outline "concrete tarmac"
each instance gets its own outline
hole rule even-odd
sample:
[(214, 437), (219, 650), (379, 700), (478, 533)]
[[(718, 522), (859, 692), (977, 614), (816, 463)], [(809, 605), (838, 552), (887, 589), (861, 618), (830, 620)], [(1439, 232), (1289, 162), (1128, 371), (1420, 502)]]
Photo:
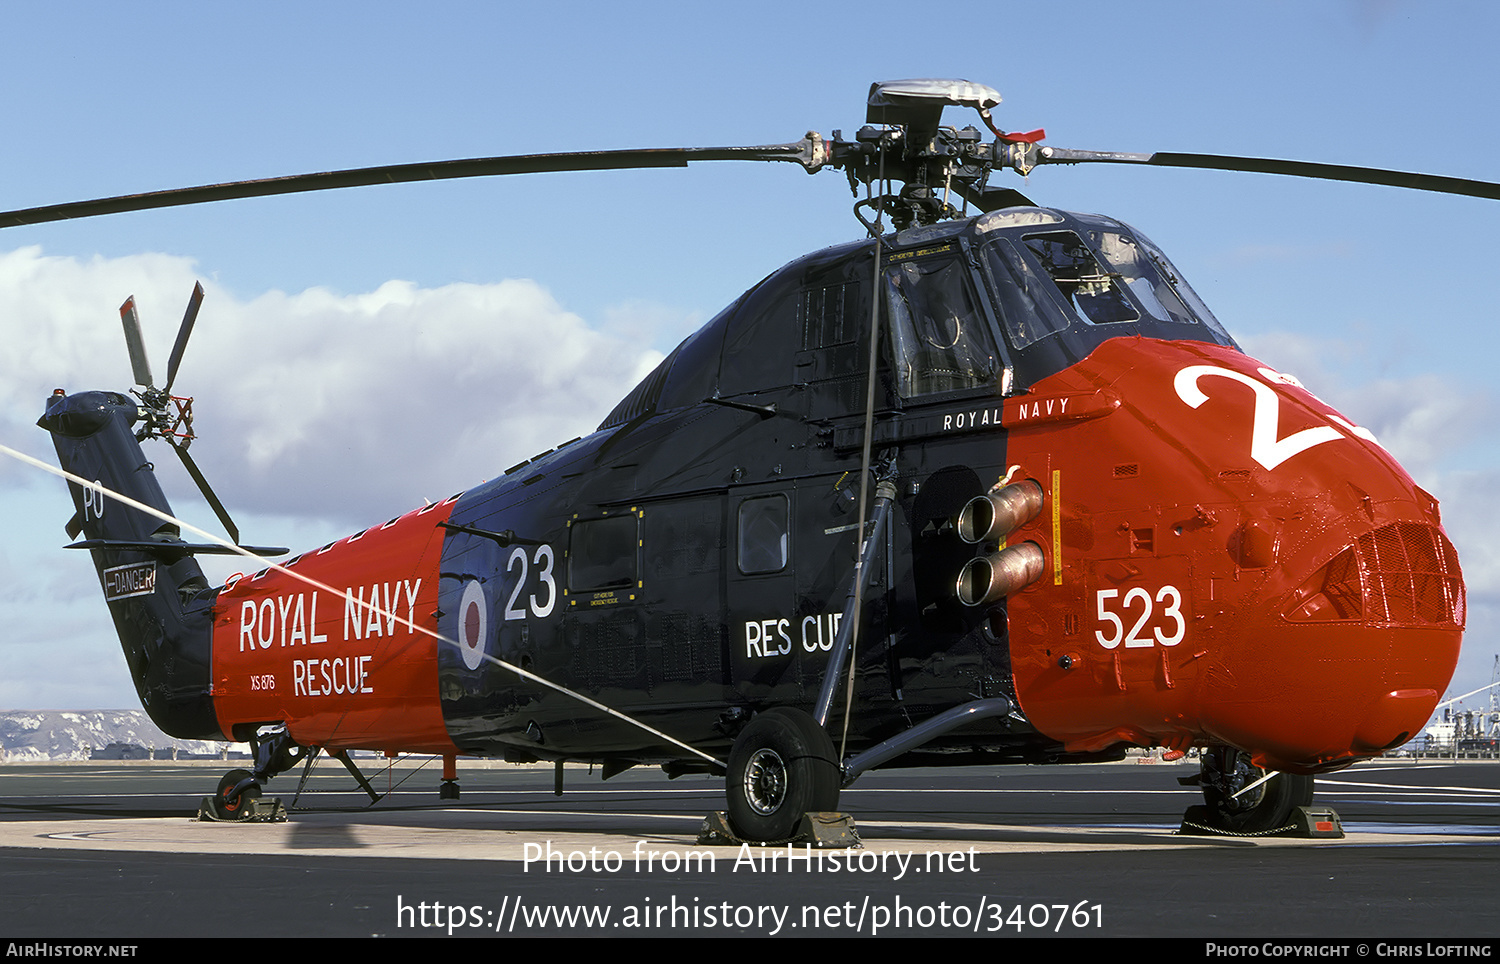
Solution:
[(1370, 764), (1318, 779), (1318, 802), (1338, 809), (1348, 835), (1339, 841), (1184, 836), (1175, 833), (1183, 811), (1200, 797), (1176, 783), (1192, 766), (1160, 764), (877, 771), (843, 793), (841, 808), (855, 816), (864, 849), (850, 852), (697, 845), (704, 814), (723, 808), (721, 780), (632, 771), (606, 782), (570, 766), (564, 796), (553, 796), (550, 768), (461, 767), (462, 800), (438, 801), (436, 768), (405, 765), (371, 780), (387, 796), (372, 806), (337, 765), (323, 764), (298, 797), (296, 774), (282, 775), (266, 789), (293, 807), (288, 823), (232, 826), (188, 819), (226, 766), (110, 764), (0, 766), (0, 935), (20, 937), (262, 936), (497, 936), (505, 934), (839, 936), (903, 935), (1427, 938), (1500, 937), (1499, 765), (1399, 762)]

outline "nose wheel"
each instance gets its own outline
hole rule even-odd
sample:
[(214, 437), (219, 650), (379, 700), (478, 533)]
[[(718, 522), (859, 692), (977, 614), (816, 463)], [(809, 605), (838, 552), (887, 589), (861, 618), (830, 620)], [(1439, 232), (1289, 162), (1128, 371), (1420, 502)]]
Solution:
[(836, 810), (840, 786), (840, 774), (833, 746), (825, 730), (806, 712), (781, 706), (757, 715), (741, 733), (730, 755), (726, 781), (728, 818), (733, 831), (743, 839), (762, 842), (784, 841), (794, 836), (804, 813)]
[(1207, 817), (1212, 829), (1227, 833), (1256, 834), (1282, 829), (1292, 823), (1295, 808), (1310, 806), (1314, 792), (1313, 776), (1277, 772), (1270, 779), (1255, 785), (1266, 775), (1266, 771), (1252, 763), (1247, 753), (1231, 747), (1212, 747), (1202, 755), (1201, 785), (1205, 800)]

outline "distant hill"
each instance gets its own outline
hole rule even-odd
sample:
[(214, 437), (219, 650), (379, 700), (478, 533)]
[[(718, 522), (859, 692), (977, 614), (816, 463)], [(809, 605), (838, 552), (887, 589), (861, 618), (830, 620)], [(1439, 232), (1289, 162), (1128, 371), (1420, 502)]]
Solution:
[(117, 745), (134, 746), (155, 749), (177, 748), (179, 754), (217, 755), (227, 744), (198, 740), (179, 740), (169, 737), (156, 727), (142, 709), (130, 710), (38, 711), (0, 711), (0, 762), (16, 762), (89, 759), (95, 750)]

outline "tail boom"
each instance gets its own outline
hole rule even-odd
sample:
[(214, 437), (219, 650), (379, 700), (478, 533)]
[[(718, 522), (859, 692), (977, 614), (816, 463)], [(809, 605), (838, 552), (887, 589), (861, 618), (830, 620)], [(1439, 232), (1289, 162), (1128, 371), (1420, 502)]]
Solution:
[[(212, 704), (210, 680), (212, 615), (218, 590), (210, 587), (176, 527), (125, 503), (107, 500), (99, 491), (69, 481), (76, 512), (68, 530), (86, 537), (80, 548), (89, 548), (141, 703), (157, 726), (171, 736), (186, 739), (223, 739)], [(51, 396), (39, 425), (51, 433), (62, 469), (170, 516), (170, 507), (131, 427), (139, 418), (139, 407), (128, 396), (100, 390), (67, 395), (60, 390)]]

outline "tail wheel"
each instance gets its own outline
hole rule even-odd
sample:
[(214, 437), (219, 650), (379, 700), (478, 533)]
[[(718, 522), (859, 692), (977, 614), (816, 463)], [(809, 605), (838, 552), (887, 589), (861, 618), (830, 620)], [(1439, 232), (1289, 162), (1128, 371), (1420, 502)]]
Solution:
[(261, 796), (261, 788), (254, 783), (232, 798), (228, 795), (242, 782), (252, 777), (251, 772), (243, 769), (236, 769), (228, 772), (221, 778), (212, 801), (215, 815), (222, 820), (241, 819), (250, 801)]
[(757, 715), (738, 737), (730, 754), (727, 779), (727, 814), (732, 829), (744, 839), (763, 842), (782, 841), (792, 837), (804, 812), (836, 810), (840, 786), (840, 771), (832, 744), (825, 730), (806, 712), (781, 706)]
[(1295, 808), (1310, 805), (1314, 794), (1314, 778), (1309, 775), (1299, 775), (1281, 772), (1248, 792), (1240, 792), (1263, 777), (1266, 771), (1251, 762), (1247, 753), (1221, 746), (1205, 753), (1202, 762), (1202, 786), (1206, 804), (1215, 829), (1236, 833), (1263, 833), (1289, 825)]

